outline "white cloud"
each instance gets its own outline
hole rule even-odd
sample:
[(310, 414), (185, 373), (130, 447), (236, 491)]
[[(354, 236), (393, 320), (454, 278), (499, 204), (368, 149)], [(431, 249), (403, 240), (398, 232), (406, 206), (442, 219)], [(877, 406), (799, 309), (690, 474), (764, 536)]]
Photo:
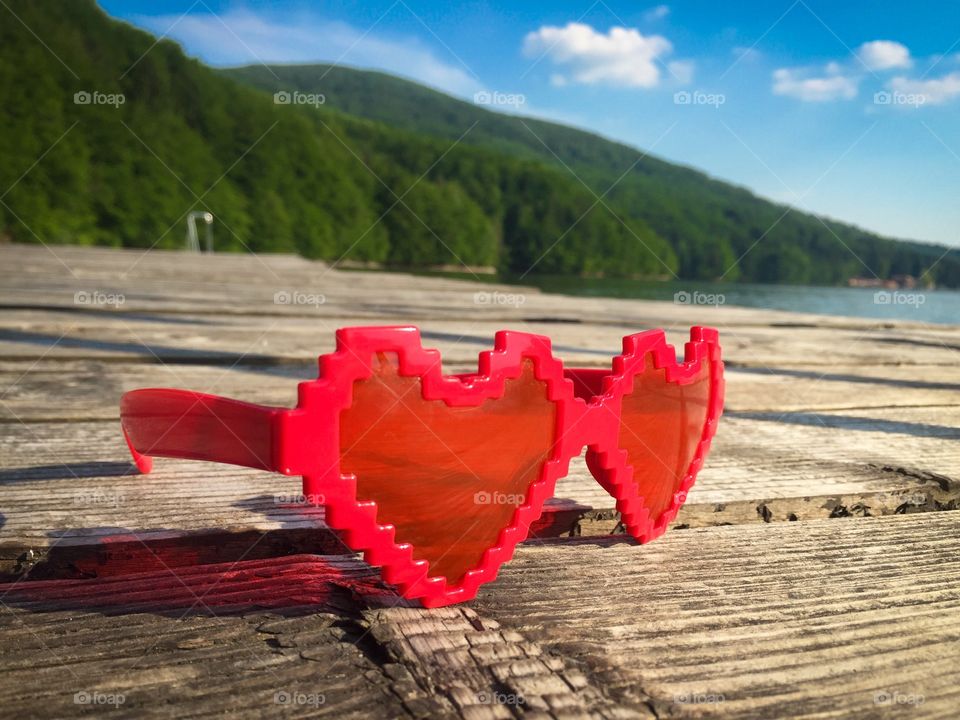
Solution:
[(960, 72), (953, 72), (942, 77), (927, 80), (902, 77), (894, 77), (889, 84), (892, 91), (906, 95), (922, 96), (924, 104), (942, 104), (960, 96)]
[(826, 68), (828, 75), (810, 76), (800, 68), (781, 68), (773, 71), (773, 94), (794, 97), (807, 102), (822, 102), (840, 99), (853, 99), (858, 93), (858, 79), (840, 74), (840, 68), (832, 63)]
[(647, 10), (644, 14), (644, 19), (650, 22), (662, 19), (669, 15), (670, 11), (670, 6), (663, 4), (661, 4)]
[(238, 8), (217, 16), (205, 13), (161, 16), (138, 16), (133, 21), (157, 34), (163, 33), (183, 44), (187, 52), (215, 66), (261, 63), (291, 63), (334, 62), (361, 67), (379, 69), (402, 75), (452, 94), (471, 96), (481, 85), (455, 57), (442, 61), (416, 38), (389, 38), (359, 31), (347, 23), (328, 20), (310, 13), (277, 15), (259, 14)]
[(528, 34), (524, 39), (523, 50), (527, 56), (548, 56), (555, 64), (569, 67), (569, 72), (565, 79), (582, 84), (606, 84), (625, 87), (648, 88), (657, 86), (661, 79), (661, 57), (672, 53), (672, 44), (664, 37), (657, 35), (643, 35), (634, 28), (614, 27), (604, 34), (585, 24), (572, 22), (564, 27), (546, 26)]
[(901, 43), (887, 40), (877, 40), (863, 43), (858, 50), (857, 54), (864, 66), (870, 70), (884, 70), (896, 68), (906, 68), (912, 65), (909, 49)]

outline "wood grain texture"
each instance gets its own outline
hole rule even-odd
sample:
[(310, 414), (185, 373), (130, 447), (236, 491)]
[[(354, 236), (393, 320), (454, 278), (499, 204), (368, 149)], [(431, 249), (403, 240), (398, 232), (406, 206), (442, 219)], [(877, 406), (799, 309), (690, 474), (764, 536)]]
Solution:
[[(339, 326), (414, 323), (420, 325), (425, 343), (439, 349), (447, 363), (475, 363), (478, 351), (491, 348), (497, 330), (514, 329), (551, 336), (556, 354), (568, 363), (603, 366), (620, 350), (623, 335), (659, 326), (667, 330), (669, 342), (681, 345), (688, 337), (688, 327), (697, 324), (713, 325), (721, 331), (725, 358), (735, 367), (775, 370), (784, 367), (816, 368), (826, 376), (835, 365), (882, 365), (956, 368), (960, 335), (951, 329), (920, 332), (886, 328), (880, 323), (865, 320), (860, 328), (801, 327), (788, 329), (732, 324), (722, 316), (711, 317), (711, 312), (690, 313), (673, 320), (673, 306), (662, 303), (663, 315), (626, 315), (594, 324), (586, 322), (558, 322), (550, 316), (517, 311), (509, 314), (474, 309), (473, 295), (440, 297), (433, 301), (458, 309), (447, 319), (405, 313), (403, 305), (386, 305), (384, 313), (359, 316), (329, 304), (320, 305), (307, 316), (273, 312), (272, 300), (262, 314), (212, 316), (147, 314), (122, 309), (67, 313), (27, 309), (6, 312), (0, 325), (0, 360), (64, 359), (141, 360), (146, 362), (232, 364), (236, 362), (283, 363), (310, 361), (333, 348), (333, 333)], [(751, 310), (759, 318), (767, 311)], [(347, 299), (350, 309), (358, 303)]]
[[(960, 328), (673, 303), (551, 296), (528, 288), (387, 273), (345, 272), (292, 256), (198, 255), (93, 248), (0, 246), (0, 576), (0, 690), (1, 717), (160, 716), (475, 718), (790, 717), (954, 717), (958, 699), (960, 483)], [(446, 372), (468, 371), (502, 328), (545, 333), (568, 364), (607, 367), (624, 334), (659, 326), (680, 346), (692, 324), (715, 325), (721, 333), (727, 367), (727, 408), (712, 453), (671, 533), (647, 546), (604, 536), (620, 530), (612, 501), (576, 458), (534, 535), (472, 605), (427, 612), (401, 600), (323, 524), (323, 510), (299, 503), (300, 481), (254, 470), (162, 459), (151, 476), (134, 475), (117, 424), (117, 399), (134, 387), (179, 386), (270, 404), (292, 405), (296, 382), (316, 375), (316, 356), (333, 348), (333, 331), (343, 325), (420, 324), (426, 345), (441, 349)], [(124, 696), (119, 708), (75, 703), (76, 692)]]
[(589, 672), (611, 696), (628, 707), (653, 707), (660, 717), (955, 717), (960, 684), (960, 558), (955, 551), (960, 534), (960, 511), (874, 519), (830, 520), (676, 531), (645, 547), (599, 539), (522, 546), (495, 584), (484, 588), (474, 606), (478, 613), (508, 624), (544, 648), (585, 663)]
[(193, 717), (236, 715), (247, 717), (367, 717), (374, 706), (382, 717), (412, 717), (391, 687), (393, 680), (362, 640), (365, 632), (354, 595), (374, 596), (384, 591), (373, 573), (350, 558), (293, 556), (282, 560), (206, 566), (136, 573), (109, 580), (23, 583), (3, 590), (0, 617), (0, 643), (4, 647), (0, 687), (0, 714), (4, 717), (69, 717), (100, 713), (120, 717), (168, 717), (172, 712)]
[[(248, 469), (171, 459), (160, 459), (151, 475), (138, 475), (132, 468), (116, 422), (39, 422), (8, 424), (2, 442), (4, 450), (0, 464), (0, 507), (4, 516), (0, 532), (0, 569), (7, 574), (34, 569), (36, 563), (72, 564), (105, 572), (102, 547), (125, 543), (160, 543), (182, 533), (191, 547), (203, 542), (199, 536), (221, 537), (223, 533), (268, 534), (264, 551), (279, 544), (316, 552), (341, 547), (325, 526), (323, 510), (302, 503), (300, 480)], [(956, 507), (959, 493), (960, 444), (951, 439), (864, 430), (840, 433), (834, 428), (803, 424), (793, 427), (780, 422), (728, 418), (724, 420), (711, 459), (675, 523), (694, 526), (743, 522), (764, 522), (929, 510)], [(618, 528), (613, 502), (578, 458), (556, 489), (557, 504), (547, 507), (547, 518), (534, 531), (537, 535), (578, 534), (608, 534)], [(550, 513), (569, 513), (570, 502), (580, 509), (554, 524)], [(920, 457), (916, 467), (904, 468), (902, 457)], [(89, 557), (69, 548), (90, 545)], [(216, 547), (226, 552), (236, 546), (217, 542)]]
[[(125, 391), (141, 387), (179, 386), (267, 404), (294, 405), (297, 382), (317, 377), (316, 357), (281, 363), (256, 363), (246, 358), (220, 364), (142, 362), (150, 357), (130, 360), (57, 360), (46, 358), (35, 361), (0, 361), (0, 388), (3, 393), (0, 421), (114, 419), (118, 416), (118, 397)], [(837, 412), (910, 406), (927, 412), (931, 421), (941, 416), (941, 409), (960, 406), (960, 364), (956, 367), (943, 366), (885, 368), (880, 376), (877, 368), (835, 367), (828, 372), (792, 367), (762, 368), (727, 368), (727, 412), (770, 413)], [(454, 373), (476, 370), (476, 359), (471, 362), (447, 363), (445, 369)], [(48, 402), (53, 395), (57, 403)]]
[[(544, 717), (648, 718), (650, 710), (621, 707), (588, 681), (578, 664), (544, 652), (538, 645), (463, 606), (430, 611), (409, 607), (362, 562), (347, 556), (293, 556), (288, 558), (129, 573), (121, 577), (92, 580), (24, 582), (5, 588), (0, 598), (0, 644), (17, 646), (7, 656), (0, 686), (0, 716), (37, 716), (37, 699), (58, 716), (78, 715), (90, 707), (89, 698), (123, 698), (117, 706), (121, 717), (163, 716), (175, 702), (191, 716), (237, 712), (246, 717), (296, 716), (453, 718), (509, 718), (519, 714)], [(38, 699), (36, 683), (45, 683)], [(118, 633), (108, 629), (122, 622)]]

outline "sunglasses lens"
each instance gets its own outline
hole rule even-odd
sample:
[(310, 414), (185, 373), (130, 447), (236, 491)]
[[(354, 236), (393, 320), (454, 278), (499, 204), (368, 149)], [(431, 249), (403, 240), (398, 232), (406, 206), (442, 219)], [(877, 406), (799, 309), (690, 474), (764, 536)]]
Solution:
[(683, 384), (667, 381), (665, 369), (655, 369), (651, 356), (647, 354), (645, 369), (634, 377), (633, 392), (623, 396), (619, 445), (628, 455), (627, 462), (633, 469), (633, 479), (643, 506), (648, 512), (648, 530), (641, 539), (649, 539), (661, 529), (657, 527), (672, 504), (674, 494), (681, 490), (705, 430), (711, 393), (711, 361), (704, 359), (692, 380)]
[(515, 509), (524, 502), (530, 485), (537, 480), (553, 446), (556, 408), (547, 398), (546, 384), (535, 377), (531, 361), (524, 360), (519, 377), (505, 380), (503, 396), (470, 406), (451, 406), (440, 400), (423, 400), (421, 378), (400, 375), (397, 358), (393, 353), (379, 353), (374, 360), (372, 377), (354, 383), (352, 404), (340, 414), (341, 473), (356, 476), (357, 500), (377, 503), (377, 523), (395, 526), (395, 543), (413, 545), (413, 559), (429, 561), (429, 576), (444, 576), (451, 585), (457, 583), (468, 570), (478, 567), (485, 550), (496, 545), (500, 531), (511, 523)]

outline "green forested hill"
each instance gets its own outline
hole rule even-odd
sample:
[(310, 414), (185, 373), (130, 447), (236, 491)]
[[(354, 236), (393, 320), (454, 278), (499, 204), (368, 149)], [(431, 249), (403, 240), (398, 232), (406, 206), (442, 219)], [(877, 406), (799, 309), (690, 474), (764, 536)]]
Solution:
[(687, 278), (711, 278), (723, 274), (739, 257), (744, 256), (727, 277), (766, 282), (839, 283), (854, 275), (869, 275), (868, 267), (882, 277), (899, 274), (922, 275), (933, 263), (938, 265), (930, 274), (948, 286), (960, 286), (960, 251), (952, 251), (938, 263), (946, 248), (932, 245), (884, 239), (853, 226), (799, 212), (757, 197), (745, 189), (712, 178), (701, 172), (645, 155), (635, 148), (559, 124), (493, 112), (401, 78), (346, 67), (318, 64), (312, 65), (252, 66), (220, 70), (223, 74), (269, 92), (294, 89), (324, 94), (327, 107), (387, 124), (453, 140), (461, 136), (465, 128), (474, 126), (462, 142), (519, 157), (535, 158), (551, 166), (569, 167), (599, 195), (617, 181), (608, 198), (619, 216), (641, 219), (672, 246), (678, 257), (680, 275)]
[[(0, 237), (14, 240), (181, 248), (187, 212), (201, 208), (215, 214), (218, 249), (297, 252), (313, 258), (369, 260), (410, 267), (443, 264), (496, 265), (501, 271), (633, 275), (721, 276), (784, 210), (696, 172), (653, 159), (642, 160), (602, 204), (515, 120), (387, 76), (336, 68), (321, 81), (315, 68), (275, 68), (283, 88), (323, 93), (328, 101), (320, 106), (275, 104), (271, 92), (277, 89), (256, 70), (218, 72), (184, 56), (178, 46), (108, 18), (91, 0), (8, 0), (7, 5), (31, 30), (0, 7), (0, 203)], [(753, 280), (835, 282), (866, 271), (816, 218), (791, 212), (727, 276)], [(527, 121), (540, 137), (591, 186), (604, 188), (632, 162), (637, 151), (550, 123)], [(922, 273), (943, 251), (936, 247), (887, 241), (832, 222), (829, 227), (881, 274)], [(933, 274), (941, 284), (960, 285), (960, 259), (954, 253), (938, 265)], [(450, 146), (472, 124), (463, 142)]]

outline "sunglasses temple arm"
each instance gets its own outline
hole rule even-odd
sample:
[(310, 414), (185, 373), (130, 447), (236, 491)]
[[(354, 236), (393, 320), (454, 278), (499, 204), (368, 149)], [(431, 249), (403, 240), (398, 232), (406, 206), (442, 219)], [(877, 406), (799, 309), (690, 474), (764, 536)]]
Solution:
[(177, 389), (142, 389), (126, 393), (121, 400), (121, 422), (125, 438), (138, 468), (146, 474), (152, 469), (152, 457), (157, 456), (210, 461), (275, 471), (280, 467), (278, 439), (281, 417), (290, 410), (284, 408), (261, 406), (207, 394)]

